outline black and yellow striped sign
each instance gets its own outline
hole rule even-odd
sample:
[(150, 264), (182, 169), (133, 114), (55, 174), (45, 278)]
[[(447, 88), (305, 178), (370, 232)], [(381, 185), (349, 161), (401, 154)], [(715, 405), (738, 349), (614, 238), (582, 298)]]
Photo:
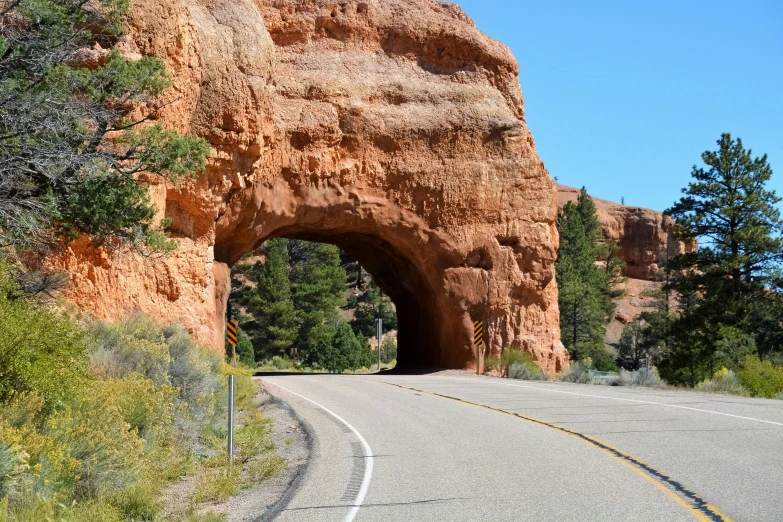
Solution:
[(230, 345), (235, 347), (237, 344), (237, 321), (234, 319), (227, 321), (226, 330), (226, 336), (227, 340)]
[(474, 324), (474, 344), (478, 346), (484, 343), (483, 338), (484, 328), (483, 321), (474, 321), (473, 326)]

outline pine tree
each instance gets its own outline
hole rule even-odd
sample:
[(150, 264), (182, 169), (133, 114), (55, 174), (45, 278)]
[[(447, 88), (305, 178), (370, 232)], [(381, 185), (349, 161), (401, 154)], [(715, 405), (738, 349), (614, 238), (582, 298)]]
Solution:
[(134, 118), (134, 108), (143, 104), (154, 110), (155, 98), (172, 83), (161, 60), (151, 57), (131, 60), (112, 50), (99, 64), (85, 63), (79, 52), (96, 44), (109, 48), (121, 35), (121, 20), (129, 2), (119, 0), (19, 0), (0, 3), (0, 203), (0, 243), (28, 249), (47, 248), (61, 240), (69, 240), (85, 233), (97, 244), (131, 244), (145, 251), (171, 250), (176, 245), (151, 222), (155, 214), (146, 186), (139, 181), (140, 173), (173, 181), (203, 171), (210, 148), (205, 141), (180, 135), (152, 122), (154, 113), (147, 119)]
[(597, 210), (594, 202), (592, 198), (587, 192), (584, 186), (580, 189), (580, 193), (577, 198), (576, 209), (580, 216), (587, 240), (592, 245), (597, 249), (602, 239), (602, 235), (600, 223), (597, 214)]
[(783, 255), (783, 223), (777, 206), (781, 200), (774, 192), (764, 187), (773, 173), (766, 156), (752, 158), (752, 151), (744, 149), (742, 141), (724, 133), (717, 142), (719, 150), (703, 152), (702, 158), (707, 168), (694, 166), (692, 172), (693, 181), (683, 190), (684, 196), (667, 212), (676, 220), (680, 237), (685, 240), (699, 239), (699, 249), (695, 252), (674, 256), (669, 268), (679, 275), (666, 286), (679, 294), (682, 309), (679, 318), (672, 325), (673, 343), (662, 362), (663, 376), (671, 381), (695, 384), (699, 378), (710, 375), (717, 363), (715, 348), (729, 332), (741, 331), (756, 338), (759, 352), (765, 354), (778, 350), (783, 328), (778, 317), (770, 319), (769, 312), (780, 300), (780, 293), (775, 287), (777, 269)]
[(556, 266), (556, 275), (559, 292), (559, 303), (561, 319), (561, 340), (572, 356), (577, 359), (587, 357), (603, 346), (607, 305), (603, 290), (605, 286), (604, 276), (595, 263), (596, 248), (586, 232), (582, 217), (576, 205), (569, 202), (565, 206), (558, 220), (558, 228), (560, 235), (560, 249)]
[(645, 325), (641, 320), (636, 320), (624, 327), (621, 337), (617, 346), (618, 356), (618, 361), (625, 369), (632, 370), (636, 370), (649, 360), (649, 351), (647, 351)]
[(351, 325), (357, 334), (361, 334), (369, 338), (377, 336), (376, 327), (376, 319), (380, 317), (383, 321), (383, 327), (385, 331), (397, 329), (398, 325), (398, 319), (392, 303), (391, 299), (384, 295), (379, 287), (372, 281), (365, 292), (356, 296), (354, 318), (351, 323)]
[(347, 276), (341, 265), (339, 249), (335, 245), (297, 240), (288, 240), (288, 247), (291, 269), (290, 277), (293, 291), (293, 297), (297, 311), (301, 313), (321, 313), (326, 319), (336, 313), (337, 308), (345, 304), (345, 292), (347, 284)]
[(297, 316), (292, 295), (289, 274), (287, 243), (286, 239), (272, 239), (264, 244), (265, 259), (263, 263), (257, 262), (247, 274), (248, 278), (255, 284), (255, 288), (243, 293), (240, 302), (254, 319), (242, 325), (251, 337), (258, 362), (276, 355), (287, 356), (298, 334)]

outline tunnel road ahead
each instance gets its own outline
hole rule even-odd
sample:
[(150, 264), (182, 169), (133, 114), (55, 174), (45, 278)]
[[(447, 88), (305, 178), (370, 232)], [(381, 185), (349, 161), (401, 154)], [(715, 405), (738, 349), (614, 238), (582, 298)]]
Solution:
[(783, 521), (783, 402), (690, 392), (523, 381), (442, 374), (438, 375), (284, 375), (262, 377), (269, 393), (291, 406), (313, 434), (311, 460), (299, 484), (273, 519), (280, 522), (348, 521), (602, 521)]

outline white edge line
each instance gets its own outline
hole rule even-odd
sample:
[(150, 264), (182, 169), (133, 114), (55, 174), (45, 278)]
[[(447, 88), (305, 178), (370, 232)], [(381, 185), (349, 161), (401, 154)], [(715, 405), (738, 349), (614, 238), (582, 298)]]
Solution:
[(344, 520), (344, 522), (352, 522), (356, 516), (367, 494), (371, 480), (373, 469), (373, 456), (372, 451), (369, 445), (362, 435), (352, 425), (332, 411), (324, 406), (285, 387), (276, 383), (268, 381), (264, 381), (284, 390), (313, 404), (338, 420), (350, 429), (356, 436), (362, 444), (365, 456), (365, 471), (362, 484), (353, 506)]
[(714, 411), (672, 404), (632, 399), (605, 396), (588, 394), (543, 388), (534, 386), (497, 382), (489, 380), (459, 377), (441, 376), (438, 378), (476, 382), (485, 382), (490, 384), (532, 389), (546, 392), (566, 394), (595, 398), (638, 403), (675, 408), (718, 415), (780, 426), (783, 426), (783, 423), (761, 419), (750, 417), (736, 415)]

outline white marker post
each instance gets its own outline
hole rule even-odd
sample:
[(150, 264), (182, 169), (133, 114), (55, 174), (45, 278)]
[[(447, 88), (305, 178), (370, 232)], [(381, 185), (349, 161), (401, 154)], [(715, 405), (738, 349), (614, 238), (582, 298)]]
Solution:
[(376, 321), (377, 325), (378, 350), (378, 372), (382, 371), (381, 370), (381, 348), (382, 326), (382, 318), (378, 318)]

